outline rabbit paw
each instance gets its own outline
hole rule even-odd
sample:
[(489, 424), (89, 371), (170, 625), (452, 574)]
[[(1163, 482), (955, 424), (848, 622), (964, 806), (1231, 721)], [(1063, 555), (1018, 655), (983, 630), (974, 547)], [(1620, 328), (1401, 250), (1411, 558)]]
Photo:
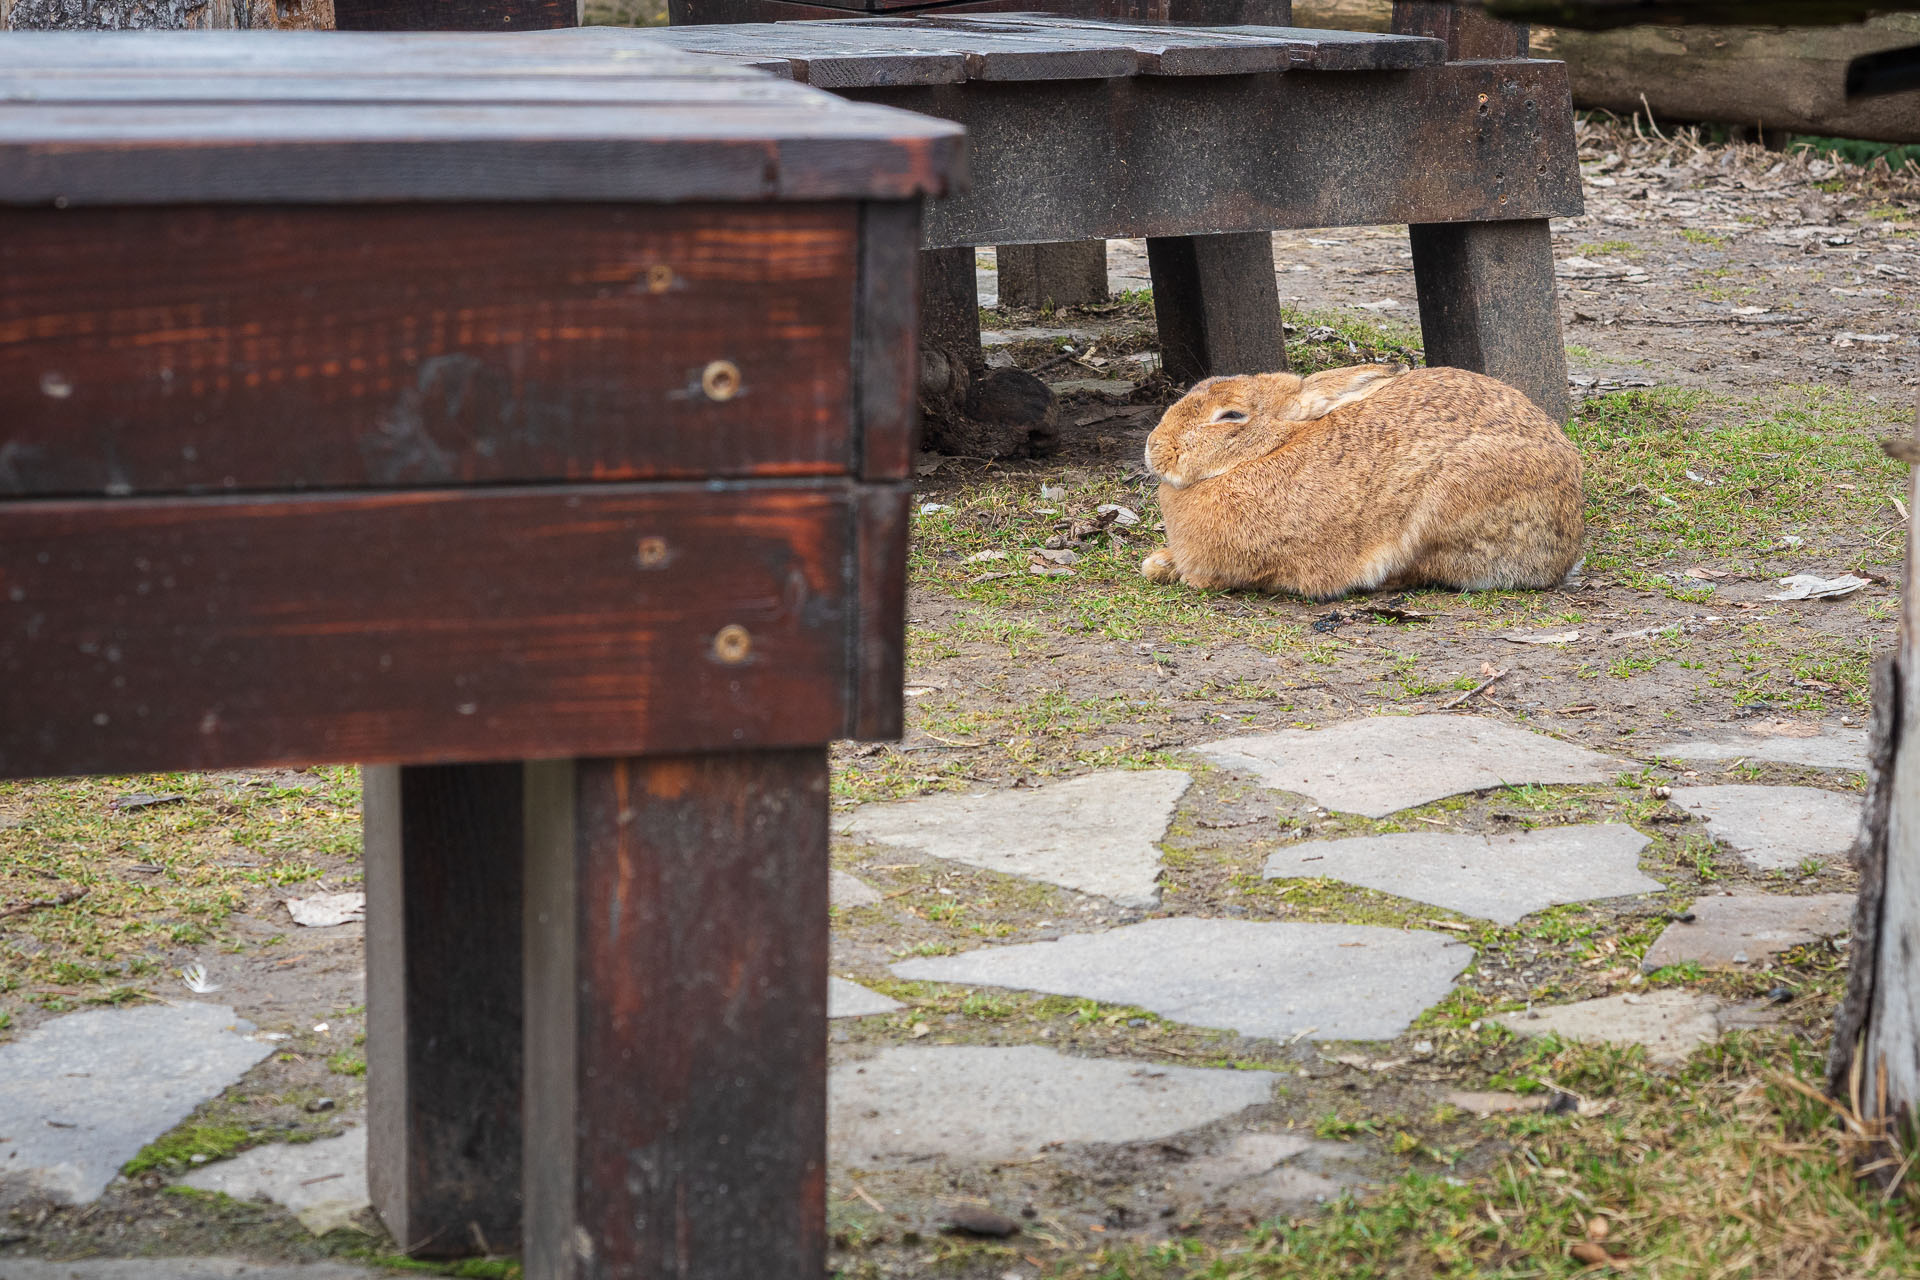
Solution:
[(1146, 578), (1157, 583), (1172, 583), (1178, 581), (1179, 574), (1169, 549), (1161, 548), (1148, 555), (1141, 564), (1141, 571)]

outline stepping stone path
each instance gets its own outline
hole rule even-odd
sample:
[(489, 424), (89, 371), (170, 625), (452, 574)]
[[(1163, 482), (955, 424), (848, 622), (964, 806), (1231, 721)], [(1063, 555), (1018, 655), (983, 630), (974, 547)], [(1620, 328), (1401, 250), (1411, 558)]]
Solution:
[(1316, 730), (1292, 730), (1223, 740), (1198, 749), (1202, 755), (1224, 766), (1253, 774), (1266, 787), (1304, 795), (1326, 808), (1377, 818), (1452, 795), (1510, 785), (1606, 782), (1630, 766), (1625, 762), (1500, 722), (1470, 716), (1435, 715), (1367, 717)]
[(1665, 886), (1638, 871), (1638, 855), (1650, 840), (1624, 823), (1573, 826), (1494, 836), (1414, 832), (1291, 844), (1269, 856), (1264, 872), (1266, 879), (1326, 877), (1431, 904), (1505, 925), (1551, 905), (1661, 891)]
[(1302, 1156), (1315, 1158), (1315, 1163), (1346, 1162), (1348, 1152), (1338, 1144), (1317, 1142), (1297, 1133), (1244, 1132), (1233, 1136), (1220, 1151), (1198, 1157), (1172, 1171), (1169, 1188), (1176, 1201), (1204, 1204), (1230, 1210), (1243, 1208), (1264, 1217), (1329, 1199), (1358, 1180), (1351, 1176), (1336, 1179), (1294, 1163)]
[(199, 1257), (195, 1258), (89, 1259), (60, 1262), (10, 1258), (0, 1260), (0, 1280), (374, 1280), (394, 1274), (331, 1262), (300, 1264), (267, 1263), (236, 1259)]
[(367, 1178), (367, 1144), (365, 1128), (355, 1128), (340, 1136), (296, 1144), (275, 1144), (249, 1149), (236, 1156), (195, 1169), (180, 1180), (185, 1185), (206, 1191), (221, 1192), (237, 1200), (267, 1199), (287, 1207), (312, 1234), (322, 1235), (332, 1230), (353, 1225), (356, 1214), (370, 1206)]
[(1024, 989), (1142, 1007), (1174, 1021), (1278, 1039), (1385, 1039), (1403, 1032), (1415, 1016), (1447, 995), (1456, 977), (1474, 957), (1471, 949), (1442, 933), (1362, 926), (1164, 917), (1096, 934), (1073, 934), (1056, 941), (989, 948), (951, 956), (916, 959), (894, 964), (891, 971), (901, 978)]
[(1031, 1158), (1054, 1143), (1127, 1143), (1163, 1138), (1216, 1121), (1270, 1100), (1275, 1079), (1273, 1074), (1070, 1057), (1039, 1046), (889, 1048), (873, 1058), (836, 1065), (829, 1079), (830, 1155), (860, 1168), (929, 1157), (984, 1163)]
[(844, 909), (878, 905), (883, 900), (880, 894), (869, 885), (849, 873), (834, 868), (830, 873), (830, 901), (832, 906)]
[(1757, 964), (1794, 946), (1849, 932), (1856, 898), (1848, 894), (1794, 895), (1738, 894), (1702, 898), (1689, 908), (1694, 920), (1670, 923), (1643, 958), (1642, 969), (1646, 972), (1693, 961), (1709, 968)]
[(25, 1193), (80, 1205), (97, 1199), (121, 1167), (145, 1146), (184, 1120), (200, 1103), (225, 1089), (271, 1052), (270, 1042), (246, 1038), (253, 1028), (226, 1006), (189, 1002), (77, 1013), (50, 1021), (0, 1049), (0, 1136), (11, 1140), (0, 1146), (0, 1200)]
[(1175, 805), (1190, 784), (1189, 774), (1171, 769), (1098, 773), (1030, 790), (938, 795), (905, 803), (863, 806), (842, 827), (843, 833), (862, 840), (921, 851), (934, 856), (1006, 874), (1035, 879), (1111, 899), (1122, 906), (1147, 907), (1158, 903), (1161, 856), (1157, 843), (1164, 834)]
[(837, 977), (830, 977), (828, 995), (828, 1019), (864, 1017), (893, 1012), (905, 1007), (901, 1003), (852, 981)]
[(1764, 1026), (1775, 1016), (1763, 1006), (1735, 1006), (1713, 996), (1680, 989), (1661, 989), (1639, 994), (1605, 997), (1568, 1005), (1500, 1015), (1497, 1019), (1516, 1033), (1528, 1035), (1555, 1034), (1570, 1040), (1646, 1045), (1649, 1061), (1665, 1066), (1682, 1062), (1696, 1049), (1718, 1039), (1726, 1030)]
[(1644, 757), (1708, 762), (1745, 759), (1828, 769), (1866, 770), (1869, 740), (1866, 730), (1784, 722), (1771, 722), (1749, 727), (1745, 733), (1733, 737), (1688, 739), (1638, 747), (1635, 753)]
[(1731, 785), (1673, 789), (1671, 802), (1703, 818), (1710, 836), (1729, 845), (1746, 865), (1757, 871), (1791, 870), (1808, 858), (1830, 860), (1846, 853), (1859, 827), (1861, 798), (1810, 787)]

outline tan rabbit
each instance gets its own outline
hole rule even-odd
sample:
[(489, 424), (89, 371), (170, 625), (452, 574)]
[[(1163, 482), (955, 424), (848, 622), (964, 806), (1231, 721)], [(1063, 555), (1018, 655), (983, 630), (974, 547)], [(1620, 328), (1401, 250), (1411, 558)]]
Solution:
[(1431, 585), (1470, 590), (1551, 586), (1563, 580), (1579, 558), (1583, 531), (1581, 461), (1565, 434), (1522, 393), (1485, 375), (1444, 367), (1411, 370), (1369, 364), (1299, 377), (1284, 373), (1206, 379), (1168, 410), (1147, 441), (1146, 466), (1157, 475), (1169, 546), (1146, 557), (1141, 571), (1155, 582), (1181, 581), (1197, 588), (1247, 588), (1327, 599), (1353, 591)]

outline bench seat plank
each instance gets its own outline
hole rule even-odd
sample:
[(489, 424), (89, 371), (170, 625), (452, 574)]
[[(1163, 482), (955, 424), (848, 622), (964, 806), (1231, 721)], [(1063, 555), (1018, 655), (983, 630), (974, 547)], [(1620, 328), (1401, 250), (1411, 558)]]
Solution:
[(794, 78), (831, 89), (987, 81), (1072, 80), (1152, 75), (1209, 76), (1288, 71), (1375, 71), (1434, 65), (1444, 61), (1444, 44), (1422, 37), (1264, 27), (1178, 28), (1060, 18), (1034, 14), (936, 15), (854, 18), (832, 22), (765, 23), (679, 27), (635, 33), (641, 38), (680, 51), (741, 60), (774, 57), (788, 61)]
[[(854, 336), (857, 206), (689, 205), (644, 212), (609, 203), (544, 206), (215, 206), (195, 209), (0, 210), (0, 495), (111, 495), (410, 487), (471, 484), (847, 474), (858, 453), (847, 353)], [(325, 272), (311, 272), (301, 254), (311, 245), (336, 245)], [(708, 371), (723, 361), (738, 377), (708, 392)]]
[(474, 761), (803, 745), (848, 736), (861, 570), (856, 485), (602, 485), (195, 499), (26, 500), (0, 503), (0, 685), (9, 691), (0, 727), (0, 778), (347, 761)]

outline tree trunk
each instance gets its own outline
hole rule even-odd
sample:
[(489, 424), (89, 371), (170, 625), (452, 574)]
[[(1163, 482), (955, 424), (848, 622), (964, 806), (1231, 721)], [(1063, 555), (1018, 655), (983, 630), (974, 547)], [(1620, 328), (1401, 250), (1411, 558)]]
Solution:
[(333, 0), (0, 0), (0, 30), (233, 29), (333, 29), (334, 23)]
[[(1805, 28), (1648, 25), (1596, 32), (1534, 27), (1531, 55), (1566, 62), (1575, 107), (1628, 113), (1649, 108), (1660, 120), (1717, 122), (1764, 130), (1899, 142), (1920, 142), (1920, 91), (1847, 101), (1844, 90), (1847, 64), (1855, 56), (1920, 43), (1920, 12), (1879, 15), (1863, 23)], [(1387, 31), (1393, 0), (1294, 0), (1294, 25), (1310, 28)]]
[[(1860, 880), (1851, 944), (1851, 965), (1847, 993), (1838, 1012), (1828, 1066), (1828, 1089), (1848, 1114), (1862, 1172), (1886, 1186), (1903, 1171), (1905, 1153), (1917, 1150), (1914, 1120), (1920, 1113), (1920, 829), (1920, 732), (1912, 729), (1920, 723), (1920, 522), (1910, 521), (1898, 649), (1875, 666), (1868, 792), (1861, 829), (1852, 852)], [(1889, 443), (1888, 451), (1910, 462), (1920, 460), (1920, 441)], [(1909, 485), (1913, 512), (1920, 515), (1920, 471)]]

